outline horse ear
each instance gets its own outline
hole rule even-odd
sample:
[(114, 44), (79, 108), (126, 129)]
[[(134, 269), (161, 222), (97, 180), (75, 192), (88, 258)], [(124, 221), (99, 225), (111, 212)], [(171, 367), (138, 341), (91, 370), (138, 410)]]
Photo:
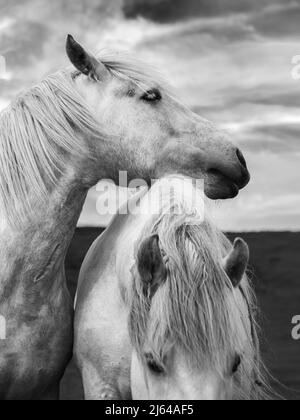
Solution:
[(160, 285), (163, 284), (166, 279), (167, 273), (159, 245), (159, 239), (158, 235), (153, 235), (143, 241), (139, 249), (138, 254), (138, 268), (139, 274), (143, 283), (143, 288), (145, 296), (152, 299)]
[(69, 58), (71, 62), (75, 67), (78, 70), (85, 75), (91, 77), (96, 80), (102, 80), (108, 75), (108, 71), (104, 64), (93, 56), (88, 53), (80, 44), (76, 42), (72, 35), (68, 35), (66, 45), (66, 51)]
[(233, 248), (229, 255), (223, 260), (223, 266), (226, 273), (230, 279), (234, 287), (237, 288), (241, 282), (243, 278), (247, 268), (249, 260), (249, 248), (245, 241), (240, 238), (236, 238), (234, 242)]

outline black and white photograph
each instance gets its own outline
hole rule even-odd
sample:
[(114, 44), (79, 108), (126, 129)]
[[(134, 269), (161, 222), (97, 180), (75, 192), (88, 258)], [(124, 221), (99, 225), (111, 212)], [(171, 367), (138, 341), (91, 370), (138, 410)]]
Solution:
[(300, 400), (300, 0), (0, 0), (0, 401), (67, 401), (100, 401), (100, 414), (113, 417), (201, 416), (199, 401), (242, 400)]

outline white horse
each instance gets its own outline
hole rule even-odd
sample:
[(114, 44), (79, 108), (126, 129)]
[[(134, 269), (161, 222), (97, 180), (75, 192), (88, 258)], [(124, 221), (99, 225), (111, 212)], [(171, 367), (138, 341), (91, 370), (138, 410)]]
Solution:
[(250, 179), (243, 156), (214, 125), (190, 112), (177, 101), (148, 67), (116, 54), (97, 59), (88, 53), (69, 35), (67, 43), (68, 56), (76, 68), (65, 70), (47, 78), (15, 100), (0, 116), (0, 317), (5, 320), (6, 330), (0, 341), (0, 399), (57, 398), (59, 382), (72, 353), (73, 333), (72, 323), (73, 311), (65, 281), (64, 260), (89, 188), (103, 178), (118, 181), (119, 170), (127, 171), (129, 181), (137, 177), (149, 181), (174, 171), (205, 179), (206, 193), (213, 198), (226, 198), (234, 196)]
[(138, 213), (125, 215), (124, 208), (115, 218), (109, 227), (90, 249), (82, 268), (79, 282), (75, 315), (75, 339), (74, 352), (83, 380), (86, 399), (139, 399), (164, 400), (258, 399), (265, 396), (264, 383), (254, 313), (255, 307), (253, 290), (245, 274), (249, 255), (248, 245), (242, 240), (237, 238), (232, 246), (223, 234), (203, 215), (201, 202), (195, 200), (195, 191), (185, 179), (168, 177), (157, 182), (148, 194), (141, 193), (132, 199), (128, 207), (133, 209), (133, 202), (140, 201)]

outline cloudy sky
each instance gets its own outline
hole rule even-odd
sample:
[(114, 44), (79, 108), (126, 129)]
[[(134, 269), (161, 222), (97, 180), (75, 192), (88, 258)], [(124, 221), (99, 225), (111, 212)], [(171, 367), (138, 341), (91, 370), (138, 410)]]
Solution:
[[(292, 78), (292, 57), (300, 54), (300, 0), (59, 0), (0, 0), (0, 54), (6, 57), (7, 71), (4, 77), (0, 75), (0, 109), (4, 108), (16, 94), (56, 69), (67, 64), (64, 48), (66, 34), (71, 33), (92, 50), (96, 51), (104, 47), (136, 51), (140, 57), (155, 64), (175, 86), (186, 103), (201, 115), (213, 120), (229, 131), (233, 140), (244, 150), (252, 175), (252, 182), (237, 200), (214, 204), (214, 212), (221, 227), (230, 230), (267, 230), (300, 229), (300, 81)], [(99, 225), (106, 221), (96, 213), (97, 192), (93, 190), (90, 194), (80, 221), (80, 225)]]

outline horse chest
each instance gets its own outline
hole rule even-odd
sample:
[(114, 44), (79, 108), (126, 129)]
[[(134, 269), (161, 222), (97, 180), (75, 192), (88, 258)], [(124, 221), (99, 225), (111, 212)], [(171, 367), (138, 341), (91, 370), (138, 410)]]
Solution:
[(1, 315), (5, 320), (5, 333), (0, 340), (0, 399), (24, 399), (38, 398), (54, 383), (58, 383), (66, 365), (71, 356), (73, 335), (72, 326), (73, 313), (72, 306), (65, 284), (63, 272), (56, 277), (51, 279), (48, 284), (29, 282), (16, 282), (16, 286), (10, 289), (10, 293), (2, 289), (2, 295), (0, 299), (0, 309)]
[(61, 373), (71, 357), (73, 333), (72, 332), (72, 306), (65, 307), (58, 309), (55, 314), (52, 307), (44, 307), (40, 317), (31, 316), (24, 319), (24, 314), (18, 314), (14, 318), (9, 320), (7, 324), (7, 335), (6, 339), (0, 341), (0, 398), (39, 398), (39, 395), (46, 391), (52, 383), (57, 383), (60, 379)]

